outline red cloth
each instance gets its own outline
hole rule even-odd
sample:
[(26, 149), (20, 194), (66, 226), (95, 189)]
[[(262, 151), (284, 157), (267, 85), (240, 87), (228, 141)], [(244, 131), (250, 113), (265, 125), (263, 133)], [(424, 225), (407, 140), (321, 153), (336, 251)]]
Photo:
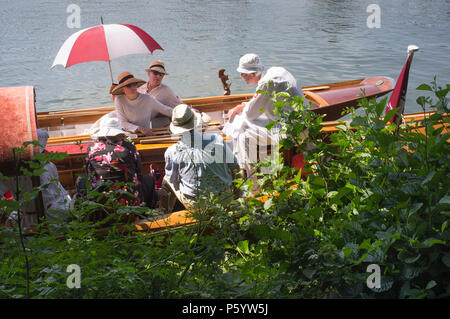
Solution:
[[(49, 152), (67, 152), (69, 156), (70, 155), (81, 154), (85, 154), (88, 147), (90, 143), (83, 143), (80, 145), (73, 144), (63, 145), (56, 145), (46, 146), (45, 150)], [(82, 149), (80, 149), (80, 147), (82, 145)]]
[(297, 154), (293, 155), (291, 163), (291, 167), (296, 168), (297, 168), (302, 171), (301, 176), (303, 177), (307, 177), (305, 176), (309, 174), (312, 172), (307, 172), (303, 171), (304, 166), (307, 164), (304, 160), (304, 157), (301, 152)]

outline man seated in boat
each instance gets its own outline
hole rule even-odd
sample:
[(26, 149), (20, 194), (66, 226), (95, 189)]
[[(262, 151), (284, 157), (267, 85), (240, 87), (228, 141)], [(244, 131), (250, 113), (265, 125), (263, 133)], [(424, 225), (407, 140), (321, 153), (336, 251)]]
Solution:
[(165, 153), (165, 175), (159, 195), (160, 207), (168, 212), (172, 211), (177, 198), (186, 208), (193, 208), (198, 201), (200, 195), (208, 196), (210, 192), (217, 194), (224, 203), (232, 200), (234, 196), (232, 189), (233, 170), (239, 169), (236, 158), (227, 146), (221, 136), (216, 134), (204, 133), (196, 128), (204, 121), (201, 114), (194, 111), (184, 103), (174, 107), (170, 129), (174, 135), (181, 135), (181, 140), (167, 149)]
[(153, 135), (152, 126), (152, 122), (159, 113), (170, 117), (172, 114), (172, 107), (163, 104), (150, 95), (137, 92), (138, 87), (146, 83), (145, 81), (134, 77), (130, 72), (122, 72), (118, 78), (118, 85), (112, 89), (112, 94), (117, 96), (114, 101), (118, 119), (124, 130), (134, 133), (140, 133), (146, 135)]
[[(102, 124), (100, 131), (91, 138), (95, 141), (88, 146), (86, 157), (86, 172), (89, 179), (89, 183), (92, 188), (107, 189), (113, 183), (120, 183), (124, 182), (137, 184), (134, 188), (128, 191), (135, 194), (136, 198), (132, 202), (124, 203), (133, 206), (138, 206), (144, 202), (148, 207), (153, 208), (155, 203), (154, 182), (150, 175), (144, 175), (142, 167), (140, 155), (133, 143), (126, 140), (126, 132), (117, 128), (119, 123), (117, 118), (106, 118)], [(82, 194), (83, 192), (80, 187), (84, 182), (77, 181), (78, 192)]]
[[(150, 95), (163, 104), (171, 107), (172, 108), (182, 103), (181, 99), (176, 95), (170, 87), (162, 83), (163, 78), (167, 75), (170, 75), (166, 71), (164, 62), (157, 60), (156, 61), (152, 61), (148, 69), (145, 69), (148, 75), (149, 81), (139, 87), (137, 91), (142, 94), (148, 94)], [(152, 121), (152, 128), (158, 128), (167, 126), (171, 123), (171, 118), (160, 114)]]
[[(263, 66), (258, 55), (254, 54), (246, 54), (240, 58), (237, 70), (248, 85), (257, 85), (256, 92), (261, 89), (269, 93), (267, 94), (255, 93), (251, 100), (238, 105), (229, 111), (229, 122), (224, 129), (224, 133), (230, 136), (233, 141), (233, 151), (237, 156), (241, 168), (244, 169), (249, 177), (255, 172), (251, 165), (255, 160), (256, 154), (251, 154), (251, 147), (257, 145), (261, 147), (265, 147), (274, 143), (278, 143), (279, 135), (279, 127), (275, 126), (269, 131), (265, 126), (270, 122), (277, 119), (274, 113), (275, 108), (271, 99), (271, 92), (287, 92), (292, 96), (302, 96), (301, 90), (298, 88), (296, 80), (292, 74), (282, 67), (271, 67), (267, 69)], [(261, 108), (264, 112), (260, 112)]]

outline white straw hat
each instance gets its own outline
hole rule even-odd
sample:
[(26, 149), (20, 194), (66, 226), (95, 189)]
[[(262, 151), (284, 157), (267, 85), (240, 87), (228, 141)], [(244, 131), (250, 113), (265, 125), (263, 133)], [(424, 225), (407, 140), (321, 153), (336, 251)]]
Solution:
[(242, 73), (246, 73), (246, 74), (258, 72), (264, 70), (264, 66), (261, 63), (259, 56), (255, 54), (251, 53), (249, 53), (241, 57), (239, 61), (239, 65), (237, 69), (237, 72)]
[(181, 134), (185, 132), (189, 131), (202, 124), (209, 122), (211, 118), (207, 114), (203, 113), (201, 114), (191, 109), (188, 105), (184, 104), (179, 104), (173, 109), (172, 114), (172, 121), (170, 125), (170, 129), (173, 134)]
[(106, 117), (101, 121), (100, 125), (100, 129), (95, 134), (91, 135), (91, 138), (96, 139), (100, 137), (116, 136), (122, 134), (126, 135), (127, 134), (124, 130), (123, 132), (120, 122), (118, 118)]

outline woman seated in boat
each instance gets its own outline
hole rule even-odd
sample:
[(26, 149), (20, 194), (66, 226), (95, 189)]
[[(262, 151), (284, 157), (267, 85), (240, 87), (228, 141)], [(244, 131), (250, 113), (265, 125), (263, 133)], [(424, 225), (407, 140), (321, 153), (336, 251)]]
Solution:
[[(165, 64), (159, 60), (155, 60), (157, 61), (152, 61), (148, 69), (144, 69), (147, 73), (149, 78), (148, 82), (139, 87), (137, 91), (142, 94), (148, 94), (150, 95), (163, 104), (171, 107), (172, 108), (182, 103), (181, 99), (176, 95), (170, 87), (162, 83), (163, 78), (168, 74), (165, 68)], [(156, 128), (168, 126), (171, 122), (171, 118), (160, 114), (152, 121), (152, 128)]]
[[(142, 167), (140, 155), (137, 151), (133, 143), (126, 140), (126, 132), (118, 128), (120, 125), (117, 118), (106, 118), (102, 123), (100, 131), (91, 138), (96, 141), (91, 143), (87, 149), (86, 160), (86, 172), (89, 177), (89, 185), (93, 188), (108, 188), (110, 183), (133, 183), (137, 185), (130, 191), (137, 196), (133, 202), (123, 203), (132, 206), (139, 205), (144, 202), (148, 207), (152, 208), (155, 203), (154, 183), (151, 175), (142, 175)], [(83, 182), (79, 181), (77, 187), (82, 186)], [(78, 192), (82, 194), (83, 192), (79, 187)]]
[(137, 91), (138, 87), (146, 83), (145, 81), (134, 77), (130, 72), (122, 72), (118, 78), (118, 85), (113, 88), (111, 93), (118, 96), (115, 99), (115, 105), (117, 116), (124, 130), (134, 133), (141, 133), (145, 135), (153, 135), (152, 126), (152, 122), (157, 115), (160, 114), (171, 117), (172, 112), (172, 108), (159, 102), (153, 96), (146, 94), (142, 94)]

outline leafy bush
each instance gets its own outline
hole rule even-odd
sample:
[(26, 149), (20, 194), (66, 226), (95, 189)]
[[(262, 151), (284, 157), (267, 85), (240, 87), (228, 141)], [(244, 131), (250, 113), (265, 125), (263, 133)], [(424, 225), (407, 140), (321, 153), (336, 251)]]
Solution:
[[(362, 115), (351, 109), (352, 121), (338, 125), (338, 132), (330, 135), (321, 132), (322, 118), (307, 110), (302, 98), (290, 97), (285, 93), (273, 97), (275, 101), (284, 96), (285, 101), (275, 102), (285, 138), (280, 147), (303, 153), (310, 174), (304, 175), (279, 160), (273, 173), (260, 176), (261, 195), (267, 198), (242, 197), (225, 208), (224, 202), (212, 194), (203, 197), (193, 215), (199, 222), (191, 226), (157, 233), (122, 232), (117, 221), (131, 214), (157, 218), (158, 212), (139, 207), (126, 207), (115, 201), (95, 198), (101, 194), (90, 193), (89, 200), (81, 203), (73, 213), (77, 218), (67, 222), (42, 221), (39, 234), (24, 237), (21, 229), (0, 228), (0, 298), (307, 298), (441, 298), (450, 296), (449, 210), (450, 206), (448, 129), (447, 96), (450, 86), (438, 87), (434, 81), (429, 85), (422, 85), (417, 89), (433, 91), (438, 100), (422, 97), (416, 101), (424, 110), (437, 109), (436, 113), (415, 124), (398, 126), (387, 123), (393, 112), (381, 119), (386, 101), (362, 100)], [(66, 270), (71, 263), (81, 267), (81, 288), (68, 289), (66, 282), (69, 275)], [(369, 264), (378, 264), (381, 270), (381, 288), (368, 288), (367, 279), (371, 273), (366, 270)], [(91, 214), (100, 208), (117, 217), (93, 224)], [(5, 212), (20, 208), (20, 204), (1, 201), (0, 206)], [(107, 224), (112, 227), (100, 235), (97, 228)], [(287, 101), (293, 110), (288, 113), (281, 111)], [(30, 195), (23, 194), (24, 202), (36, 195), (37, 191)], [(238, 186), (246, 181), (236, 180)]]

